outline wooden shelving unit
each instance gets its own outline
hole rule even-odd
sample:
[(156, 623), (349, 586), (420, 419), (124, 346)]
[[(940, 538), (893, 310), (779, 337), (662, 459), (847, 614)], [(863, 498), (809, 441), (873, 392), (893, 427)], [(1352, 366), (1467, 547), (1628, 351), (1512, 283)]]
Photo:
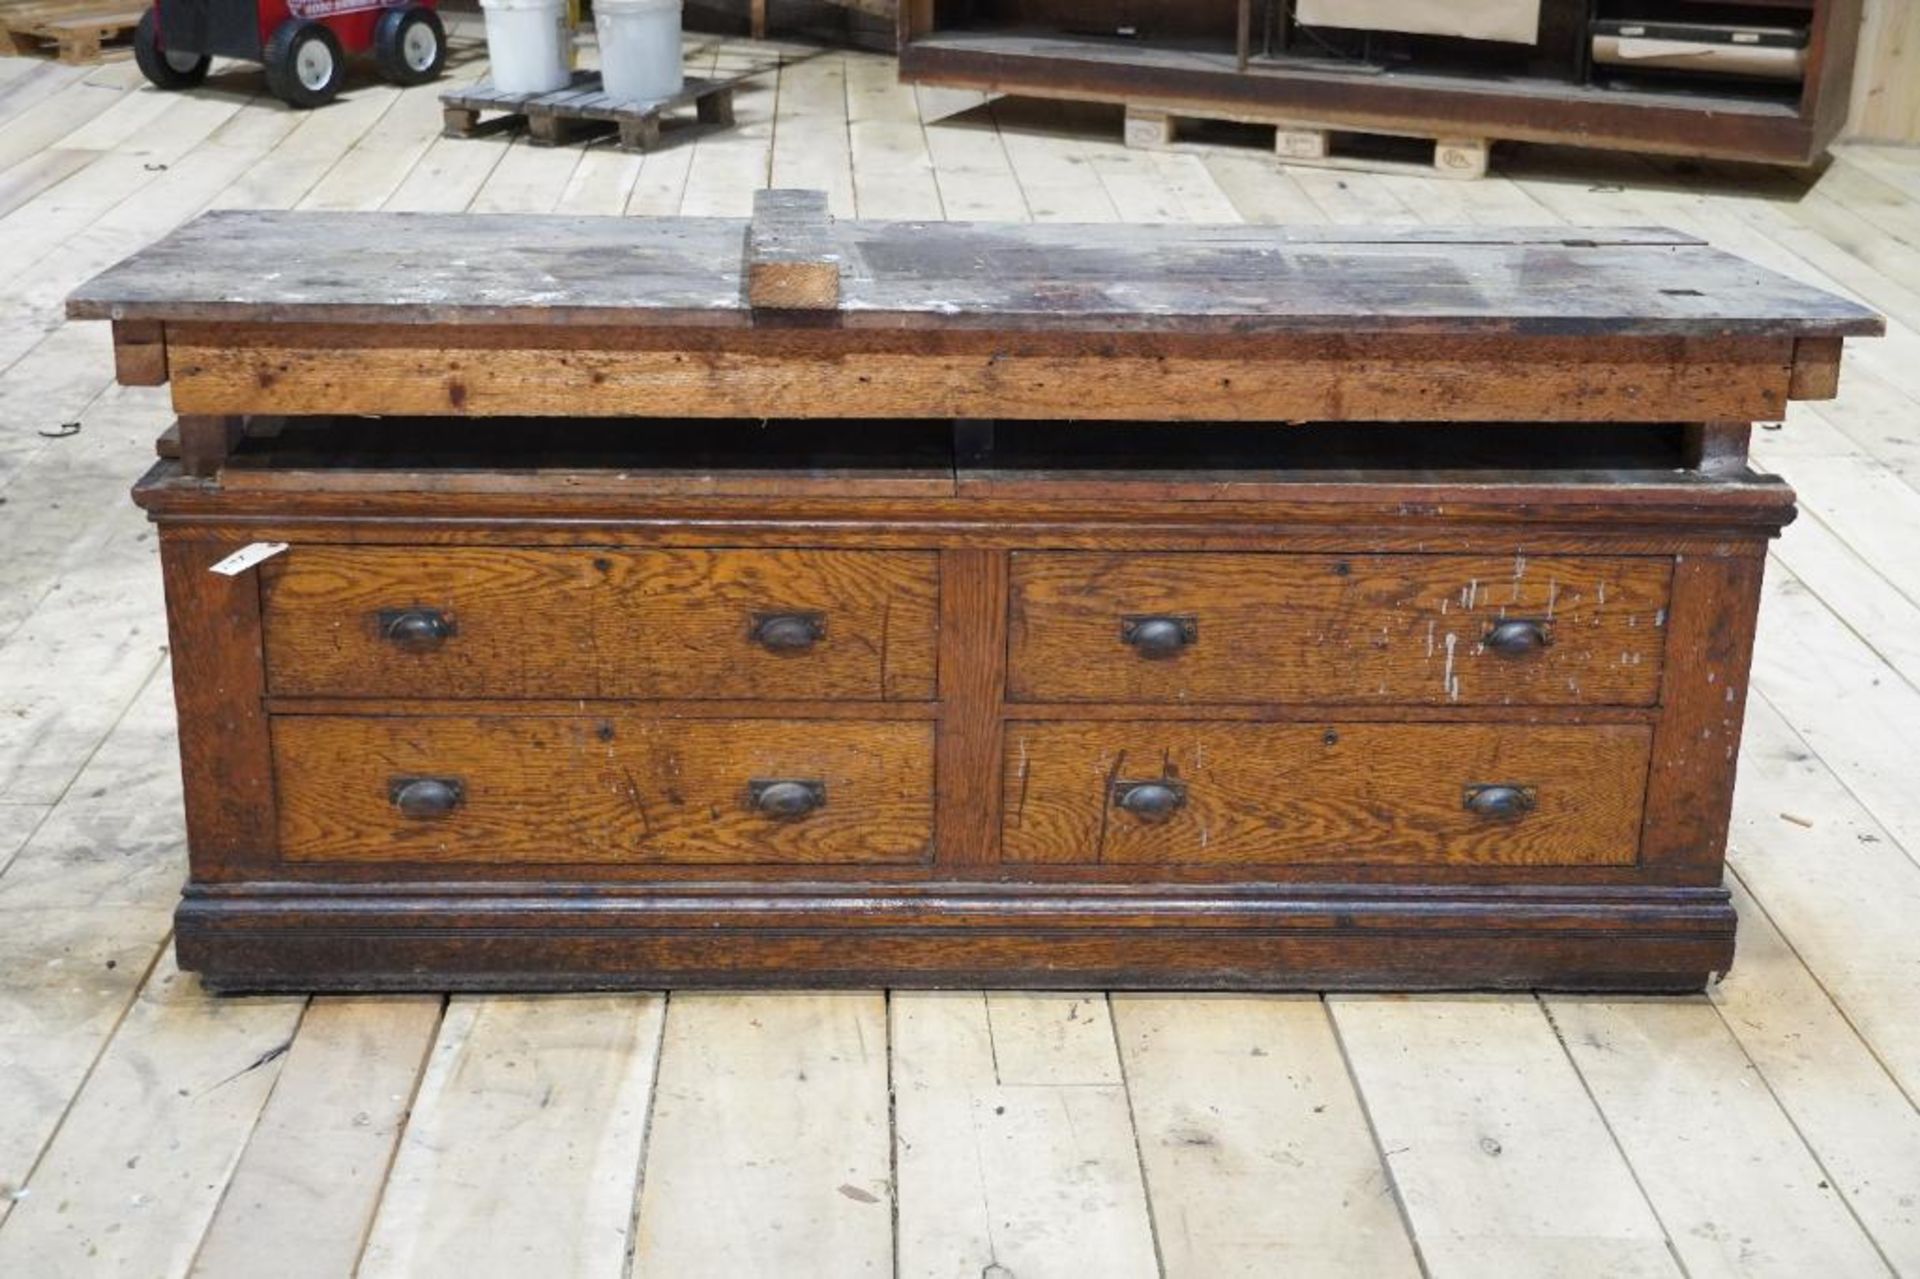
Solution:
[[(1073, 0), (902, 0), (898, 60), (903, 81), (1014, 94), (1113, 103), (1188, 117), (1248, 120), (1424, 138), (1512, 139), (1796, 165), (1816, 161), (1845, 122), (1860, 13), (1860, 0), (1770, 0), (1766, 3), (1719, 4), (1674, 0), (1542, 0), (1539, 41), (1530, 45), (1299, 27), (1286, 0), (1138, 0), (1102, 4)], [(1638, 75), (1590, 65), (1590, 23), (1604, 17), (1805, 27), (1805, 78), (1795, 82), (1650, 72)]]

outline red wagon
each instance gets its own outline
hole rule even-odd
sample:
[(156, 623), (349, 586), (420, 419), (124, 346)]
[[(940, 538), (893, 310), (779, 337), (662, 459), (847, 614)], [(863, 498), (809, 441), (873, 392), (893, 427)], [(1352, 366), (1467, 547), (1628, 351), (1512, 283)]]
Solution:
[(316, 107), (333, 99), (343, 83), (347, 56), (371, 53), (385, 78), (402, 85), (424, 83), (440, 74), (446, 58), (446, 37), (432, 0), (155, 0), (136, 28), (134, 46), (137, 64), (149, 81), (164, 89), (188, 88), (203, 80), (214, 55), (263, 63), (270, 91), (295, 107)]

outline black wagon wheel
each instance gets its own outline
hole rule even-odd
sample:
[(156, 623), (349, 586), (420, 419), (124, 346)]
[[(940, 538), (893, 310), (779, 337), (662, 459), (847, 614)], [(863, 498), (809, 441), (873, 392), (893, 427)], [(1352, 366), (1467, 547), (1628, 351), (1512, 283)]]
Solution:
[(444, 27), (434, 10), (422, 6), (385, 11), (376, 25), (374, 45), (376, 62), (383, 76), (390, 82), (404, 86), (421, 84), (435, 79), (444, 67), (447, 51)]
[(313, 108), (331, 102), (345, 82), (345, 55), (337, 38), (321, 23), (289, 18), (274, 30), (266, 45), (263, 58), (268, 86), (275, 96), (297, 108)]
[(141, 16), (136, 26), (133, 45), (136, 64), (146, 79), (157, 87), (167, 90), (182, 90), (196, 86), (205, 80), (212, 60), (209, 55), (167, 50), (160, 28), (157, 9), (149, 7)]

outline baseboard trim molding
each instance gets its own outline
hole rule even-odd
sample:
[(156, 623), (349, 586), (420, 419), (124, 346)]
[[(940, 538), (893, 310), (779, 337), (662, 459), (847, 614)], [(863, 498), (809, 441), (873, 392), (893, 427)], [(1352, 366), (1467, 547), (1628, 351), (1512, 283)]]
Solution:
[(1536, 989), (1637, 992), (1698, 990), (1732, 963), (1735, 915), (1724, 888), (1511, 888), (1256, 885), (1182, 890), (994, 885), (617, 886), (546, 884), (508, 888), (448, 885), (325, 887), (291, 884), (190, 887), (177, 913), (178, 959), (213, 989), (227, 991), (575, 990), (660, 988), (664, 986), (1313, 990)]

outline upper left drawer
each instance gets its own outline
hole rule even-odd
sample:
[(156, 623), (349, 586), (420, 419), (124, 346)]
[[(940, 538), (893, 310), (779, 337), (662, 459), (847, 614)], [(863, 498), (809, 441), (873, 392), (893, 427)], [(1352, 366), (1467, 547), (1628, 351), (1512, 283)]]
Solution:
[(516, 698), (929, 700), (935, 696), (938, 566), (934, 553), (819, 550), (298, 547), (262, 566), (263, 613), (268, 686), (272, 694), (398, 698)]

